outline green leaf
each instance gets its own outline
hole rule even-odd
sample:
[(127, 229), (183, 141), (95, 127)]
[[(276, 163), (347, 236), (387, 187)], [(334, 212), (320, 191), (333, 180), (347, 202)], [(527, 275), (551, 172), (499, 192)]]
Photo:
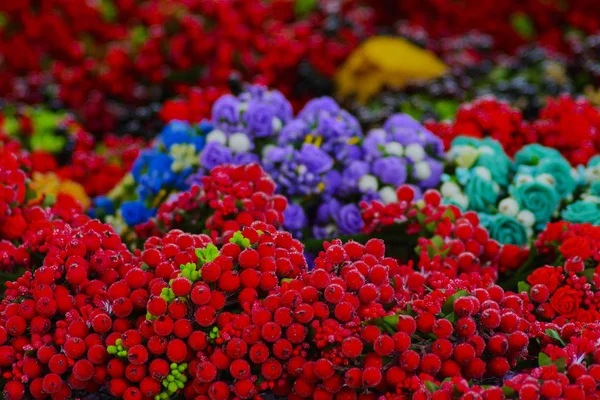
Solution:
[(318, 4), (318, 0), (296, 0), (295, 7), (295, 14), (299, 16), (303, 16), (309, 13), (316, 8)]
[(518, 284), (518, 291), (519, 293), (524, 292), (529, 293), (531, 287), (528, 283), (521, 281)]
[(428, 390), (432, 393), (434, 393), (437, 389), (438, 391), (438, 386), (433, 382), (429, 381), (425, 381), (424, 384)]
[(449, 313), (449, 314), (445, 316), (445, 320), (446, 319), (452, 323), (454, 323), (456, 318), (455, 314), (453, 313), (455, 312), (453, 312)]
[(546, 329), (545, 332), (545, 334), (551, 338), (556, 340), (562, 344), (564, 347), (566, 344), (557, 331), (553, 329)]
[(240, 231), (236, 231), (230, 241), (230, 243), (233, 243), (238, 245), (243, 248), (247, 248), (251, 246), (250, 240), (244, 237), (242, 233)]
[(219, 251), (217, 247), (211, 243), (204, 248), (202, 249), (196, 249), (196, 254), (199, 260), (202, 264), (213, 261), (220, 255)]
[(453, 305), (454, 303), (458, 298), (467, 296), (467, 292), (464, 290), (460, 290), (453, 295), (449, 297), (443, 305), (442, 307), (442, 311), (444, 315), (446, 315), (450, 314), (453, 310)]
[(111, 0), (101, 0), (100, 9), (100, 11), (105, 20), (111, 22), (115, 21), (117, 17), (117, 9)]
[(566, 363), (566, 358), (564, 357), (562, 357), (558, 359), (553, 363), (557, 368), (558, 372), (562, 372), (561, 373), (565, 371)]
[(513, 14), (510, 18), (513, 29), (522, 37), (527, 40), (532, 40), (536, 33), (534, 25), (531, 19), (528, 15), (524, 13), (519, 12)]
[(580, 275), (585, 277), (586, 278), (588, 282), (592, 282), (594, 277), (595, 269), (591, 268), (589, 269), (585, 269)]
[(513, 388), (507, 386), (503, 386), (502, 389), (503, 392), (506, 397), (513, 397), (515, 394), (515, 392)]
[(538, 360), (539, 365), (540, 367), (550, 365), (553, 363), (550, 357), (544, 353), (539, 353)]

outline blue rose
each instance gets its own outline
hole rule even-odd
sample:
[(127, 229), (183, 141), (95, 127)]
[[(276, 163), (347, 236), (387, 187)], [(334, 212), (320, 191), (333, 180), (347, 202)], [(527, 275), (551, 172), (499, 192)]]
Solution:
[(551, 175), (555, 181), (555, 187), (560, 196), (564, 198), (572, 194), (576, 187), (576, 182), (572, 175), (571, 165), (565, 160), (561, 158), (546, 158), (541, 161), (538, 166), (538, 173), (546, 173)]
[(333, 218), (337, 225), (339, 229), (339, 233), (343, 235), (351, 235), (355, 234), (360, 233), (363, 227), (364, 223), (361, 215), (360, 210), (357, 205), (353, 204), (347, 204), (339, 209), (338, 212), (333, 214)]
[(546, 147), (539, 144), (531, 144), (524, 147), (516, 153), (514, 157), (516, 169), (521, 164), (534, 166), (540, 163), (541, 160), (548, 158), (552, 159), (557, 158), (561, 159), (563, 158), (559, 151), (555, 149)]
[(509, 181), (509, 176), (511, 165), (510, 161), (506, 155), (502, 153), (488, 154), (483, 153), (479, 155), (476, 162), (474, 166), (479, 166), (487, 168), (491, 173), (493, 181), (497, 183), (501, 186), (506, 186)]
[(530, 211), (534, 214), (537, 226), (547, 223), (558, 206), (560, 202), (560, 197), (555, 188), (547, 184), (536, 181), (524, 183), (515, 188), (511, 188), (511, 194), (517, 201), (521, 209), (526, 209)]
[(528, 240), (527, 229), (519, 221), (512, 217), (499, 214), (494, 216), (483, 224), (488, 230), (492, 238), (503, 244), (510, 244), (522, 246), (526, 244)]
[(600, 216), (600, 207), (598, 204), (581, 200), (568, 205), (562, 212), (561, 216), (563, 220), (573, 223), (592, 223), (598, 220)]
[(129, 201), (122, 204), (120, 208), (121, 214), (125, 222), (130, 226), (134, 226), (146, 222), (150, 218), (152, 214), (151, 210), (147, 209), (143, 203), (138, 200), (133, 201)]
[(184, 121), (177, 120), (173, 120), (166, 125), (163, 129), (161, 133), (158, 138), (164, 145), (169, 151), (174, 144), (189, 143), (191, 138), (190, 135), (191, 127), (188, 122)]
[(107, 215), (112, 215), (115, 213), (115, 209), (114, 202), (110, 198), (101, 195), (94, 198), (93, 203), (94, 207), (90, 209), (88, 213), (90, 217), (95, 218), (102, 218)]
[(200, 155), (200, 163), (202, 167), (209, 170), (219, 165), (228, 164), (232, 162), (233, 158), (231, 150), (227, 147), (218, 142), (209, 142), (205, 147)]
[(271, 107), (266, 104), (255, 101), (250, 103), (250, 104), (244, 115), (244, 121), (247, 126), (249, 134), (254, 137), (259, 138), (271, 136), (273, 132), (273, 123), (274, 113)]
[(476, 211), (485, 211), (496, 205), (498, 194), (495, 190), (492, 182), (483, 178), (476, 174), (472, 173), (465, 187), (465, 193), (469, 200), (469, 208)]
[(407, 176), (407, 168), (404, 160), (397, 157), (386, 157), (376, 160), (373, 164), (373, 172), (383, 183), (392, 185), (397, 187), (406, 182)]

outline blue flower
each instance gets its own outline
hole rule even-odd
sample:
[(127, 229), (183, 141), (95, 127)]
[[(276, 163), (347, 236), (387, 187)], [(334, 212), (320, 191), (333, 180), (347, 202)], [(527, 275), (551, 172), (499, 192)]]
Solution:
[(553, 177), (556, 183), (555, 184), (556, 189), (561, 197), (564, 198), (572, 194), (576, 187), (576, 182), (572, 175), (571, 165), (565, 160), (561, 158), (547, 158), (540, 161), (538, 168), (538, 173), (548, 173)]
[(476, 174), (472, 173), (465, 187), (465, 194), (469, 200), (469, 208), (470, 208), (476, 211), (486, 211), (496, 204), (498, 196), (498, 194), (495, 190), (492, 182), (483, 178)]
[(105, 196), (96, 196), (93, 200), (94, 207), (89, 210), (90, 217), (95, 218), (100, 218), (105, 215), (110, 215), (114, 214), (115, 210), (114, 203), (111, 199)]
[(333, 215), (333, 218), (337, 225), (339, 229), (339, 233), (343, 235), (351, 235), (355, 234), (360, 233), (364, 225), (360, 210), (356, 204), (348, 204), (338, 209)]
[(180, 144), (191, 143), (191, 134), (190, 136), (191, 127), (188, 122), (184, 121), (177, 120), (173, 120), (166, 125), (163, 129), (161, 133), (158, 138), (164, 145), (169, 151), (173, 144)]
[(407, 169), (405, 160), (398, 157), (385, 157), (377, 160), (372, 164), (373, 172), (383, 183), (392, 185), (397, 187), (406, 182), (407, 176)]
[(530, 211), (534, 214), (536, 225), (543, 225), (548, 222), (560, 203), (560, 196), (554, 187), (547, 184), (536, 181), (523, 183), (517, 187), (512, 187), (510, 191), (511, 195), (517, 200), (521, 209), (525, 209)]
[(561, 216), (563, 220), (573, 223), (594, 223), (600, 219), (600, 206), (594, 203), (581, 200), (568, 205), (562, 212)]
[(299, 232), (305, 228), (307, 224), (307, 218), (305, 213), (302, 207), (297, 204), (293, 203), (288, 205), (287, 209), (283, 212), (284, 218), (284, 227), (288, 230), (294, 232)]
[(528, 240), (527, 229), (517, 220), (515, 218), (500, 214), (498, 214), (487, 220), (482, 220), (482, 224), (487, 228), (492, 238), (503, 244), (510, 244), (522, 246), (526, 244)]
[(232, 95), (223, 95), (214, 104), (212, 110), (212, 120), (218, 128), (230, 133), (236, 130), (239, 125), (239, 112), (238, 107), (240, 103), (238, 99)]
[(248, 130), (248, 134), (252, 137), (261, 138), (271, 136), (273, 132), (273, 123), (274, 113), (271, 107), (266, 104), (255, 101), (251, 102), (243, 117)]
[(233, 156), (231, 151), (232, 150), (218, 142), (209, 142), (205, 147), (202, 152), (200, 156), (200, 163), (202, 167), (209, 170), (219, 165), (228, 164), (232, 162)]
[(153, 212), (147, 208), (141, 201), (137, 200), (133, 201), (124, 202), (121, 206), (121, 214), (125, 222), (130, 226), (134, 226), (145, 222), (152, 216)]

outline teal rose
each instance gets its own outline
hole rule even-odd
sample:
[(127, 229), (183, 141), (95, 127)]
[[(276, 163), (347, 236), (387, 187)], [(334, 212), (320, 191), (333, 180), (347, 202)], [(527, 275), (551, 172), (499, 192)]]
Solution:
[(492, 182), (483, 178), (480, 176), (473, 173), (469, 178), (464, 191), (469, 200), (469, 208), (476, 211), (485, 211), (491, 209), (489, 208), (496, 205), (498, 194), (496, 191)]
[(590, 184), (589, 193), (594, 196), (600, 197), (600, 181), (596, 181)]
[(505, 154), (501, 153), (488, 154), (484, 153), (479, 156), (474, 166), (479, 166), (484, 167), (490, 170), (493, 180), (497, 183), (502, 186), (506, 186), (508, 184), (511, 165), (510, 161)]
[(515, 168), (517, 168), (521, 165), (535, 165), (539, 164), (542, 159), (551, 158), (558, 158), (563, 159), (562, 155), (555, 149), (546, 147), (539, 144), (531, 144), (523, 147), (520, 151), (516, 153), (514, 158), (515, 162)]
[(504, 149), (501, 143), (496, 140), (486, 137), (481, 141), (481, 145), (487, 146), (493, 149), (496, 153), (501, 154), (510, 162), (507, 155), (505, 154)]
[(561, 216), (563, 220), (573, 223), (593, 223), (599, 219), (600, 209), (600, 205), (590, 202), (580, 200), (569, 205), (562, 211)]
[(600, 155), (597, 155), (589, 159), (587, 166), (590, 167), (594, 167), (599, 165), (600, 163)]
[(517, 201), (521, 209), (525, 209), (531, 211), (535, 217), (535, 221), (537, 225), (543, 225), (549, 221), (553, 213), (559, 205), (560, 201), (560, 197), (554, 187), (548, 184), (536, 181), (531, 181), (512, 188), (511, 194)]
[(576, 182), (572, 174), (572, 170), (570, 164), (565, 160), (561, 158), (547, 158), (542, 160), (538, 166), (537, 172), (540, 174), (545, 173), (549, 174), (555, 179), (555, 187), (560, 196), (564, 198), (572, 194), (576, 187)]
[(526, 244), (528, 240), (527, 230), (524, 225), (520, 223), (516, 218), (498, 214), (485, 221), (485, 226), (488, 230), (492, 238), (503, 244), (510, 244), (522, 246)]
[(465, 136), (457, 136), (451, 143), (451, 147), (458, 146), (466, 146), (479, 147), (481, 144), (481, 140), (476, 138)]

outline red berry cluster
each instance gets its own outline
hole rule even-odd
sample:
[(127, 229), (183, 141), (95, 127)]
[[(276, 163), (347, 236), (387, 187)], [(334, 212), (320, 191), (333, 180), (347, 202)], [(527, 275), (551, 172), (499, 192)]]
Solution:
[(574, 165), (586, 164), (589, 159), (600, 151), (600, 138), (598, 137), (600, 128), (600, 111), (584, 98), (576, 99), (566, 95), (553, 99), (548, 99), (547, 105), (540, 111), (539, 119), (533, 123), (537, 142), (545, 146), (560, 149), (562, 155)]
[(549, 264), (560, 265), (570, 259), (578, 258), (585, 263), (585, 268), (596, 268), (600, 262), (600, 227), (588, 223), (580, 224), (576, 224), (563, 221), (547, 224), (545, 230), (540, 233), (535, 243), (536, 250), (543, 257), (543, 261)]
[(254, 221), (261, 221), (279, 228), (283, 222), (283, 213), (287, 207), (287, 199), (283, 196), (275, 194), (276, 183), (256, 164), (238, 166), (224, 165), (213, 168), (207, 176), (202, 177), (202, 186), (195, 185), (189, 190), (178, 194), (174, 199), (162, 204), (158, 210), (156, 218), (138, 228), (138, 234), (143, 234), (143, 231), (156, 235), (161, 235), (172, 229), (180, 229), (192, 233), (208, 233), (213, 241), (226, 243), (234, 232), (251, 225)]
[(0, 367), (3, 378), (8, 381), (4, 391), (5, 398), (15, 400), (25, 398), (41, 398), (64, 399), (78, 397), (77, 393), (95, 392), (107, 382), (110, 375), (106, 362), (108, 357), (103, 338), (112, 331), (121, 332), (132, 328), (135, 314), (144, 311), (148, 295), (144, 289), (137, 290), (145, 280), (138, 275), (143, 270), (134, 270), (135, 258), (122, 243), (119, 236), (109, 227), (96, 221), (91, 221), (76, 229), (64, 223), (49, 231), (40, 249), (45, 254), (35, 272), (27, 272), (14, 282), (9, 282), (0, 309), (0, 335), (2, 359)]
[(403, 236), (409, 239), (404, 245), (414, 245), (419, 257), (416, 266), (419, 270), (432, 271), (442, 271), (452, 278), (464, 273), (476, 272), (496, 278), (498, 273), (514, 269), (528, 256), (528, 252), (515, 246), (504, 246), (489, 237), (487, 230), (480, 225), (478, 215), (473, 212), (463, 212), (455, 206), (441, 204), (441, 195), (436, 190), (428, 190), (420, 201), (414, 201), (414, 190), (408, 186), (403, 186), (397, 189), (397, 202), (384, 205), (377, 201), (361, 203), (362, 214), (365, 225), (364, 233), (380, 234), (384, 237)]
[(471, 103), (461, 105), (452, 123), (446, 122), (427, 122), (426, 127), (443, 139), (446, 148), (450, 148), (452, 140), (458, 136), (468, 136), (480, 138), (490, 137), (500, 142), (508, 155), (512, 156), (524, 145), (535, 142), (535, 134), (531, 127), (524, 122), (520, 111), (512, 107), (506, 102), (492, 98), (484, 97), (475, 100)]

